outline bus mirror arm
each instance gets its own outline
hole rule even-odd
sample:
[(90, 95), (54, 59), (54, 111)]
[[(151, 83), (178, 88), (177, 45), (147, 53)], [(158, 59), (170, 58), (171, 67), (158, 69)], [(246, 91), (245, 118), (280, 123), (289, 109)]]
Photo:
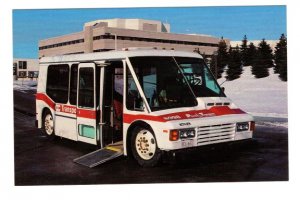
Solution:
[(225, 87), (221, 87), (222, 91), (225, 92)]
[(146, 108), (149, 114), (150, 112), (150, 111), (146, 105), (148, 103), (146, 99), (142, 98), (143, 100), (143, 106), (142, 104), (144, 110)]

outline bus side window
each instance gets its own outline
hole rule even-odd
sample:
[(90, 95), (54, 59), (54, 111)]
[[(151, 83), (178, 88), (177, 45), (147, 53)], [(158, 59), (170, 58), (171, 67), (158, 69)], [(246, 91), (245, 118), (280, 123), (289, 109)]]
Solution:
[(53, 101), (57, 103), (67, 103), (68, 99), (69, 76), (69, 66), (66, 64), (60, 64), (58, 65), (50, 65), (48, 68), (47, 79), (47, 83), (46, 92)]
[(79, 87), (78, 102), (78, 106), (80, 107), (84, 107), (93, 108), (94, 106), (94, 69), (92, 68), (81, 68), (79, 74)]
[(78, 71), (78, 64), (72, 64), (71, 69), (70, 86), (70, 91), (69, 100), (70, 104), (75, 105), (77, 104), (77, 87)]

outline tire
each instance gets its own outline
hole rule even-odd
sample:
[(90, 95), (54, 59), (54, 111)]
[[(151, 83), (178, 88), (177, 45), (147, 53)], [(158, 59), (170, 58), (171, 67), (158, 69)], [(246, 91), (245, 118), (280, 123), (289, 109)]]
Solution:
[(135, 159), (138, 163), (140, 165), (144, 167), (153, 167), (160, 163), (162, 155), (162, 154), (161, 150), (157, 147), (157, 144), (156, 139), (152, 131), (146, 128), (136, 127), (133, 131), (133, 133), (131, 137), (131, 146), (132, 154)]
[(46, 137), (50, 139), (54, 139), (55, 135), (54, 128), (54, 122), (52, 114), (50, 111), (50, 110), (47, 109), (44, 113), (43, 115), (42, 128), (44, 135), (46, 135)]

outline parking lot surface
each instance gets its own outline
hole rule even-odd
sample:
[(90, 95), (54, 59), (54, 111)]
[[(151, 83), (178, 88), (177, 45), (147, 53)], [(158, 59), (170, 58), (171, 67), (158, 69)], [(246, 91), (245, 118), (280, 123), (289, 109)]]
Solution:
[(175, 159), (167, 160), (158, 167), (150, 168), (142, 168), (132, 159), (124, 157), (120, 157), (91, 169), (74, 163), (73, 159), (95, 150), (94, 146), (59, 138), (49, 141), (39, 130), (34, 127), (34, 117), (16, 111), (14, 116), (15, 130), (15, 185), (35, 185), (102, 184), (143, 183), (173, 183), (196, 182), (221, 182), (244, 181), (284, 181), (288, 180), (288, 136), (286, 130), (275, 130), (271, 128), (257, 127), (255, 134), (256, 141), (246, 146), (234, 146), (232, 147), (224, 146), (213, 149), (200, 149), (196, 151), (176, 155)]

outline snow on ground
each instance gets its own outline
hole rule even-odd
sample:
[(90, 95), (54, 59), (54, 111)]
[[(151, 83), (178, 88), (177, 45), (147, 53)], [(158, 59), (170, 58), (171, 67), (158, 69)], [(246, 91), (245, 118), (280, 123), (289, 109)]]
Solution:
[(37, 86), (37, 81), (35, 80), (14, 80), (13, 85), (13, 89), (16, 90), (23, 92), (29, 90), (36, 90)]
[[(283, 82), (278, 78), (278, 74), (274, 74), (273, 68), (269, 70), (270, 74), (268, 77), (257, 79), (252, 75), (251, 70), (251, 66), (247, 66), (249, 67), (244, 67), (243, 73), (240, 78), (232, 81), (225, 81), (225, 72), (222, 78), (218, 79), (219, 84), (223, 83), (221, 87), (225, 87), (225, 94), (238, 106), (245, 111), (250, 113), (258, 119), (267, 119), (269, 125), (272, 124), (275, 126), (282, 126), (287, 127), (287, 82)], [(277, 123), (272, 120), (268, 120), (272, 118), (285, 119), (284, 122)]]

